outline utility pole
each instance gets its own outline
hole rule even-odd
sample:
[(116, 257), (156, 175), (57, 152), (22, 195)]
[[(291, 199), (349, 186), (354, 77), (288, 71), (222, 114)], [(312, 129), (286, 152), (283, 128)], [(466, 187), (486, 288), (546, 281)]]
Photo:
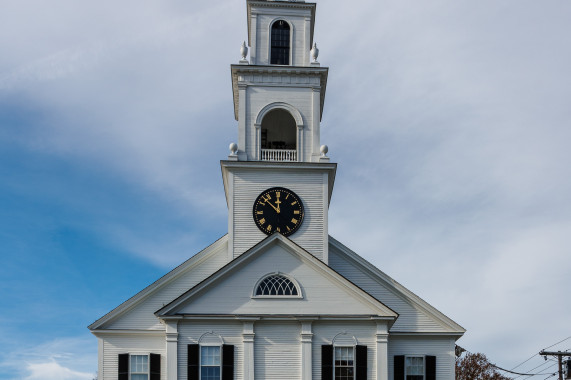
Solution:
[(555, 352), (543, 351), (544, 350), (540, 351), (539, 355), (546, 356), (557, 356), (558, 358), (558, 362), (559, 380), (564, 380), (563, 377), (562, 358), (565, 357), (571, 357), (571, 352), (563, 352), (559, 351)]

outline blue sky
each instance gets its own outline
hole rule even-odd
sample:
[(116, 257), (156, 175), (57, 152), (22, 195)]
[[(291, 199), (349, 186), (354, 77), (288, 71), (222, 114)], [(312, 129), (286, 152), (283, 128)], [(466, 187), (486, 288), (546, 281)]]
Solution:
[[(469, 330), (458, 343), (472, 352), (483, 352), (501, 367), (512, 368), (543, 348), (570, 336), (568, 291), (571, 287), (571, 150), (571, 75), (571, 3), (565, 1), (497, 0), (373, 1), (348, 2), (331, 0), (318, 2), (315, 39), (320, 49), (320, 62), (330, 70), (322, 127), (322, 142), (330, 146), (329, 155), (339, 166), (330, 212), (330, 233)], [(226, 210), (219, 164), (238, 137), (233, 112), (229, 65), (238, 61), (241, 41), (246, 39), (245, 1), (194, 2), (184, 1), (122, 1), (29, 0), (0, 2), (0, 254), (0, 348), (0, 379), (90, 379), (95, 371), (97, 342), (85, 327), (226, 232)], [(537, 356), (517, 369), (528, 370), (542, 363)], [(552, 348), (571, 349), (571, 339)]]

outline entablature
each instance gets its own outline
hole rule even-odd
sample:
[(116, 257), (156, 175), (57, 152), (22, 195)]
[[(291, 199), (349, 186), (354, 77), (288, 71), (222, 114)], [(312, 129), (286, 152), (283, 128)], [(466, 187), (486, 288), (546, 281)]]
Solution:
[(235, 119), (238, 120), (239, 100), (239, 88), (242, 86), (269, 86), (292, 87), (302, 87), (311, 88), (320, 91), (320, 120), (323, 112), (327, 81), (328, 71), (327, 67), (280, 66), (268, 65), (231, 65), (231, 70), (234, 110), (235, 114)]

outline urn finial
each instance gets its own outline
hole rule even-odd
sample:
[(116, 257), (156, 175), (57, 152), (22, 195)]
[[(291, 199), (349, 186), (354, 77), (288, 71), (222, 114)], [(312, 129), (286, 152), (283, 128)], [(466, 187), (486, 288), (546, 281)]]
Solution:
[(319, 55), (319, 49), (317, 47), (316, 43), (314, 43), (312, 49), (310, 51), (311, 56), (313, 60), (313, 62), (317, 62), (317, 59)]
[(246, 44), (244, 40), (241, 46), (240, 51), (240, 52), (242, 59), (242, 60), (246, 60), (246, 59), (248, 52), (248, 46), (247, 48)]

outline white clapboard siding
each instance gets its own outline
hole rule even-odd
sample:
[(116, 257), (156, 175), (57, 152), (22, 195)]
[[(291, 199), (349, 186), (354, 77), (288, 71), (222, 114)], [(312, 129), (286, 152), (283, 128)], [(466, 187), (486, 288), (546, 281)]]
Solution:
[(147, 297), (134, 306), (129, 310), (110, 321), (104, 328), (111, 329), (157, 329), (164, 330), (164, 325), (158, 320), (154, 314), (156, 311), (176, 298), (209, 276), (227, 263), (227, 241), (220, 245), (216, 251), (209, 253), (207, 258), (196, 266), (180, 274), (171, 281), (158, 288)]
[(372, 322), (333, 322), (315, 321), (312, 326), (313, 330), (312, 365), (313, 379), (321, 379), (321, 345), (331, 345), (336, 335), (341, 334), (338, 339), (340, 345), (353, 345), (348, 343), (352, 341), (352, 337), (356, 338), (358, 345), (367, 345), (367, 379), (376, 379), (376, 324)]
[(389, 347), (388, 351), (389, 359), (389, 379), (394, 379), (394, 355), (429, 355), (436, 356), (436, 379), (441, 380), (455, 380), (455, 358), (454, 354), (455, 342), (454, 338), (448, 337), (425, 337), (397, 336), (391, 335), (389, 339)]
[[(178, 312), (182, 314), (243, 314), (247, 315), (266, 314), (290, 315), (297, 314), (316, 315), (320, 314), (331, 315), (356, 314), (367, 315), (376, 315), (380, 312), (376, 307), (357, 298), (344, 287), (338, 283), (333, 281), (303, 262), (300, 258), (287, 251), (283, 247), (276, 245), (251, 260), (244, 266), (221, 279), (189, 300), (188, 304), (180, 308)], [(273, 273), (278, 271), (291, 277), (300, 285), (303, 298), (278, 299), (274, 298), (252, 298), (256, 283), (268, 273)]]
[[(192, 321), (186, 320), (179, 322), (178, 328), (179, 333), (178, 342), (178, 379), (183, 380), (187, 379), (188, 344), (198, 344), (200, 339), (204, 334), (211, 333), (217, 336), (220, 336), (224, 344), (234, 345), (234, 380), (243, 380), (243, 352), (242, 323), (238, 321)], [(209, 335), (204, 337), (211, 337)]]
[(166, 367), (165, 344), (165, 339), (164, 335), (160, 335), (134, 334), (122, 334), (106, 335), (102, 336), (103, 342), (103, 361), (104, 359), (103, 373), (99, 373), (98, 379), (103, 380), (117, 380), (118, 376), (118, 355), (126, 353), (133, 354), (147, 354), (152, 353), (157, 354), (161, 354), (161, 378), (166, 380)]
[(402, 296), (399, 292), (387, 285), (371, 274), (364, 271), (359, 268), (351, 261), (346, 258), (343, 253), (330, 244), (329, 251), (329, 265), (335, 270), (395, 311), (399, 314), (397, 321), (391, 328), (391, 332), (396, 331), (421, 332), (448, 332), (449, 330), (433, 317), (414, 305), (411, 301)]
[(301, 358), (300, 335), (301, 327), (299, 323), (282, 321), (284, 322), (257, 322), (255, 325), (255, 349), (254, 347), (255, 360), (254, 364), (255, 370), (255, 379), (272, 380), (291, 380), (300, 379), (301, 373)]
[(309, 161), (312, 151), (312, 142), (313, 107), (320, 107), (320, 104), (313, 104), (313, 91), (312, 87), (320, 85), (320, 78), (318, 73), (313, 76), (294, 77), (284, 74), (276, 74), (269, 77), (262, 74), (244, 76), (250, 85), (246, 91), (247, 106), (246, 119), (246, 147), (248, 155), (251, 159), (259, 154), (255, 150), (260, 148), (256, 143), (256, 136), (258, 132), (255, 126), (256, 120), (263, 108), (270, 104), (275, 102), (286, 103), (298, 110), (303, 120), (303, 144), (302, 148), (304, 161)]
[(281, 171), (236, 169), (234, 176), (234, 189), (233, 193), (234, 201), (234, 227), (233, 231), (234, 243), (234, 256), (238, 256), (262, 240), (267, 236), (258, 229), (252, 217), (252, 210), (255, 200), (260, 193), (269, 188), (278, 186), (290, 189), (300, 197), (304, 208), (304, 219), (300, 229), (288, 238), (317, 257), (323, 258), (325, 232), (324, 227), (324, 214), (327, 200), (326, 196), (327, 176), (321, 172), (307, 171)]

